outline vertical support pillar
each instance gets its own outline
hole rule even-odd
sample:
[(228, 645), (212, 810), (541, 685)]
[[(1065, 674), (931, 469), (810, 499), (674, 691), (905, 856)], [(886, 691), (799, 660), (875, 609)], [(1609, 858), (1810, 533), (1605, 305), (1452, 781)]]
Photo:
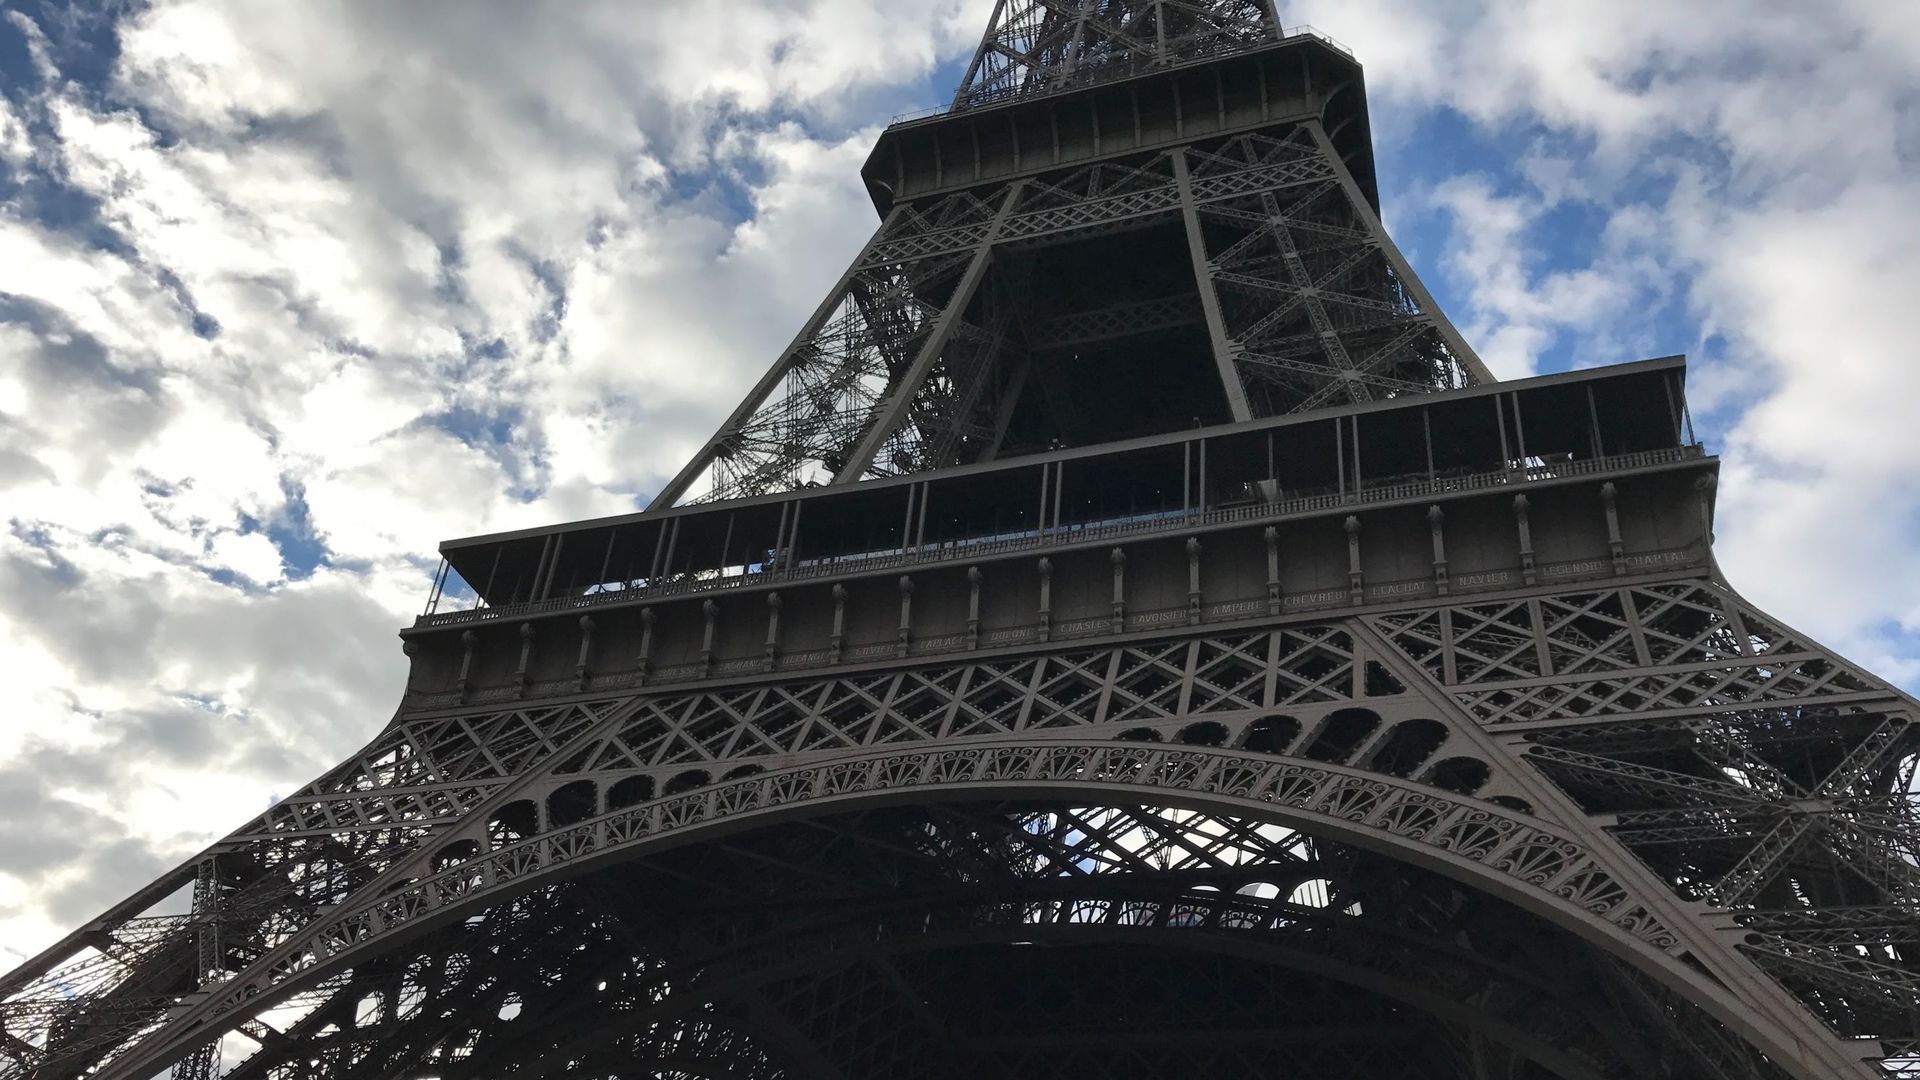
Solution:
[(578, 692), (586, 689), (588, 665), (591, 655), (595, 623), (590, 615), (582, 615), (578, 621), (580, 632), (580, 643), (574, 671), (574, 690)]
[(1523, 580), (1526, 585), (1532, 585), (1537, 583), (1534, 551), (1530, 526), (1530, 501), (1525, 494), (1519, 494), (1514, 497), (1512, 505), (1518, 533), (1520, 559)]
[(1052, 487), (1052, 520), (1054, 532), (1057, 536), (1061, 529), (1062, 506), (1064, 483), (1064, 461), (1057, 461), (1055, 465), (1054, 481)]
[(1422, 422), (1428, 481), (1431, 483), (1437, 480), (1437, 473), (1433, 445), (1431, 426), (1431, 406), (1421, 405), (1420, 410)]
[(609, 537), (606, 551), (603, 558), (603, 563), (596, 581), (592, 583), (597, 590), (603, 589), (607, 582), (618, 532), (617, 528), (609, 528)]
[(1356, 515), (1348, 515), (1345, 519), (1343, 525), (1347, 538), (1349, 563), (1350, 602), (1357, 607), (1364, 602), (1364, 585), (1361, 560), (1360, 543), (1361, 522)]
[(778, 591), (769, 591), (766, 601), (768, 609), (766, 638), (764, 643), (763, 670), (772, 671), (776, 667), (779, 642), (780, 616), (783, 601)]
[(655, 610), (651, 607), (645, 607), (640, 612), (642, 628), (641, 642), (636, 659), (636, 669), (635, 686), (644, 686), (650, 673), (651, 655), (656, 617)]
[(1343, 436), (1343, 419), (1336, 415), (1333, 419), (1334, 445), (1336, 452), (1336, 464), (1338, 491), (1343, 502), (1348, 496), (1345, 443)]
[(1125, 570), (1126, 556), (1122, 547), (1116, 546), (1110, 550), (1110, 561), (1112, 569), (1111, 631), (1116, 634), (1124, 632), (1125, 626)]
[(555, 534), (545, 576), (535, 600), (545, 600), (551, 594), (564, 545), (565, 533)]
[(1436, 596), (1446, 596), (1449, 592), (1448, 564), (1444, 543), (1444, 512), (1438, 504), (1431, 504), (1426, 516), (1430, 526), (1432, 549), (1432, 562)]
[(543, 599), (542, 584), (547, 573), (553, 548), (554, 534), (549, 534), (544, 538), (540, 555), (535, 564), (534, 577), (526, 601), (531, 602)]
[(518, 695), (524, 697), (530, 686), (530, 664), (536, 632), (531, 622), (527, 621), (520, 624), (519, 631), (521, 646), (515, 678)]
[(799, 552), (798, 539), (805, 502), (805, 499), (794, 501), (792, 521), (787, 534), (786, 548), (781, 557), (781, 568), (783, 575), (790, 572), (799, 563)]
[(1601, 486), (1600, 493), (1603, 505), (1613, 574), (1618, 575), (1625, 573), (1624, 544), (1620, 527), (1617, 504), (1617, 487), (1611, 480)]
[(1280, 574), (1280, 557), (1277, 526), (1267, 526), (1263, 532), (1263, 539), (1265, 544), (1267, 569), (1267, 612), (1270, 616), (1280, 614), (1283, 602)]
[(716, 601), (709, 599), (703, 602), (702, 607), (704, 622), (702, 642), (700, 652), (700, 674), (703, 678), (711, 675), (719, 607)]
[(763, 570), (776, 572), (784, 568), (786, 561), (785, 550), (787, 545), (786, 538), (791, 514), (798, 504), (798, 500), (788, 500), (781, 504), (781, 514), (776, 529), (775, 539), (768, 565), (763, 566)]
[(984, 574), (978, 566), (969, 566), (966, 575), (969, 587), (969, 598), (966, 637), (966, 647), (970, 650), (977, 649), (979, 644), (981, 588)]
[(1604, 442), (1597, 414), (1597, 400), (1592, 386), (1589, 382), (1585, 388), (1589, 414), (1590, 433), (1592, 444), (1593, 454), (1596, 459), (1606, 457)]
[(1037, 563), (1039, 579), (1038, 641), (1049, 642), (1051, 634), (1051, 581), (1053, 569), (1052, 562), (1043, 556)]
[(895, 651), (896, 657), (903, 658), (909, 654), (911, 645), (912, 623), (912, 600), (914, 589), (914, 583), (910, 575), (901, 575), (898, 580), (899, 600), (899, 622), (897, 633)]
[(1040, 469), (1040, 483), (1036, 530), (1037, 540), (1044, 542), (1048, 534), (1048, 515), (1049, 497), (1052, 478), (1052, 463), (1042, 462)]
[(1196, 284), (1208, 330), (1217, 372), (1227, 401), (1231, 418), (1237, 422), (1254, 418), (1234, 359), (1233, 346), (1226, 332), (1221, 306), (1214, 284), (1212, 267), (1205, 248), (1205, 241), (1192, 188), (1191, 178), (1184, 149), (1174, 149), (1170, 156), (1181, 205)]
[(436, 569), (430, 589), (429, 597), (423, 610), (422, 615), (430, 615), (436, 612), (438, 603), (450, 568), (448, 561), (443, 558)]
[(495, 551), (484, 588), (476, 598), (474, 607), (491, 606), (494, 585), (505, 544), (495, 545)]
[(463, 651), (461, 664), (456, 684), (456, 693), (459, 700), (464, 703), (471, 684), (471, 678), (477, 635), (472, 629), (462, 631), (460, 639)]
[(1184, 545), (1187, 556), (1189, 576), (1188, 585), (1188, 625), (1196, 625), (1201, 622), (1202, 604), (1200, 573), (1200, 560), (1202, 545), (1197, 537), (1189, 537)]
[(829, 663), (837, 663), (841, 660), (845, 638), (845, 624), (846, 604), (848, 593), (844, 583), (836, 583), (832, 586), (831, 593), (834, 605), (832, 627), (829, 640)]

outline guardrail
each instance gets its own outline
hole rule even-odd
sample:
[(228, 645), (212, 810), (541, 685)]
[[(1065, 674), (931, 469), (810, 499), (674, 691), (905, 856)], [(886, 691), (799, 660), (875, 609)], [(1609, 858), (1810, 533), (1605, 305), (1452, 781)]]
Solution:
[[(1035, 87), (1022, 84), (955, 104), (931, 106), (895, 115), (889, 122), (888, 127), (917, 122), (939, 116), (1026, 97), (1032, 97), (1094, 85), (1159, 70), (1168, 70), (1200, 63), (1260, 46), (1266, 42), (1241, 43), (1168, 63), (1107, 63), (1081, 69), (1071, 81)], [(1333, 48), (1350, 58), (1355, 55), (1348, 46), (1308, 24), (1299, 24), (1285, 30), (1281, 42), (1306, 38), (1316, 40)]]
[(973, 539), (959, 539), (892, 551), (863, 553), (731, 573), (719, 571), (699, 572), (664, 581), (499, 606), (423, 615), (416, 619), (415, 628), (436, 628), (697, 594), (712, 594), (761, 585), (874, 573), (898, 568), (1061, 547), (1098, 540), (1148, 536), (1255, 520), (1364, 507), (1369, 505), (1677, 463), (1704, 457), (1704, 448), (1696, 444), (1578, 461), (1538, 463), (1497, 472), (1396, 480), (1346, 491), (1234, 504), (1201, 511), (1159, 511)]

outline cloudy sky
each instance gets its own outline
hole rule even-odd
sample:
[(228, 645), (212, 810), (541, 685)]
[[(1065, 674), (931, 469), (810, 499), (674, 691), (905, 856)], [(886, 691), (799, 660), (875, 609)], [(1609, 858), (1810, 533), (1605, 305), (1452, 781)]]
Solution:
[[(0, 669), (11, 697), (0, 724), (0, 969), (10, 965), (318, 772), (385, 723), (404, 677), (395, 631), (420, 608), (441, 538), (633, 509), (671, 474), (814, 306), (874, 223), (855, 173), (880, 124), (950, 93), (992, 0), (657, 0), (564, 4), (115, 0), (76, 12), (50, 0), (0, 0)], [(1719, 554), (1757, 603), (1910, 687), (1920, 686), (1920, 370), (1909, 319), (1920, 303), (1920, 8), (1899, 0), (1631, 0), (1611, 3), (1294, 0), (1281, 13), (1348, 44), (1367, 66), (1388, 223), (1445, 306), (1501, 376), (1688, 352), (1698, 429), (1724, 458)]]

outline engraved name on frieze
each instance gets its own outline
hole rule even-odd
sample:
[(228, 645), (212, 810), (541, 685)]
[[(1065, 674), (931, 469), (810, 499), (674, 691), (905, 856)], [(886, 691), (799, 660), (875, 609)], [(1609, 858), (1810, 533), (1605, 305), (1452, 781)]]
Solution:
[(1248, 599), (1220, 603), (1208, 606), (1205, 610), (1209, 617), (1225, 618), (1263, 613), (1266, 603), (1264, 599)]
[(1552, 577), (1566, 577), (1610, 572), (1611, 568), (1608, 560), (1592, 559), (1578, 561), (1552, 564), (1542, 569), (1543, 576)]
[(1341, 603), (1348, 599), (1348, 591), (1335, 589), (1294, 595), (1283, 599), (1283, 605), (1289, 607), (1315, 607)]
[(1185, 622), (1187, 612), (1182, 608), (1139, 613), (1128, 617), (1126, 621), (1130, 629), (1145, 629)]

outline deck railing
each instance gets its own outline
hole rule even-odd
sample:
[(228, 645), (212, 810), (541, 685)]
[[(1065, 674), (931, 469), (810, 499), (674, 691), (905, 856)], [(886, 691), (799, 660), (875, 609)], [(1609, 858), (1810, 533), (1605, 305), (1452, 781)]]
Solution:
[(1677, 463), (1704, 457), (1704, 448), (1699, 444), (1584, 460), (1533, 462), (1504, 471), (1396, 479), (1351, 490), (1231, 503), (1206, 509), (1152, 511), (1077, 523), (1067, 522), (1039, 529), (930, 543), (908, 548), (856, 553), (789, 563), (757, 564), (682, 574), (641, 584), (595, 586), (591, 591), (514, 604), (426, 614), (416, 620), (416, 627), (441, 627), (698, 594), (710, 594), (771, 584), (876, 573), (899, 568), (1068, 546), (1100, 540), (1143, 537), (1271, 518), (1278, 518)]

